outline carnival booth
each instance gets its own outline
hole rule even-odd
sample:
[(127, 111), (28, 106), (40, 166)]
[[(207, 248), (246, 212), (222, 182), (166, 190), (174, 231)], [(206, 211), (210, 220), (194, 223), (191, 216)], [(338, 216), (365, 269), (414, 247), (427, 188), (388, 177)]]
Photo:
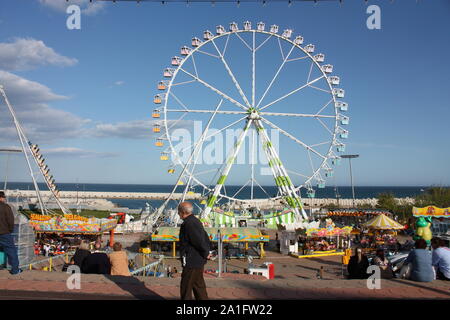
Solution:
[[(373, 251), (378, 248), (383, 247), (391, 251), (396, 251), (398, 246), (397, 235), (397, 230), (403, 230), (405, 227), (394, 220), (390, 218), (383, 214), (382, 214), (365, 223), (363, 226), (369, 230), (369, 234), (361, 239), (362, 248), (369, 249), (365, 251)], [(368, 246), (363, 244), (366, 244), (362, 241), (367, 241)]]
[(331, 219), (326, 219), (326, 224), (325, 228), (308, 228), (301, 233), (299, 240), (298, 252), (291, 252), (291, 255), (298, 258), (304, 258), (339, 255), (344, 255), (344, 250), (350, 246), (350, 235), (353, 228), (351, 226), (337, 227)]
[[(223, 228), (216, 228), (206, 227), (205, 230), (214, 246), (218, 241), (218, 230), (220, 229), (220, 231), (224, 245), (225, 256), (232, 258), (237, 258), (244, 257), (250, 253), (250, 251), (256, 252), (258, 257), (262, 258), (264, 255), (264, 251), (263, 244), (269, 242), (269, 236), (262, 234), (260, 230), (256, 228), (235, 228), (227, 227)], [(160, 227), (157, 232), (151, 236), (152, 245), (151, 246), (152, 251), (167, 251), (171, 250), (173, 258), (177, 257), (177, 246), (179, 239), (179, 227)]]
[(430, 245), (433, 234), (443, 239), (447, 238), (448, 239), (450, 227), (450, 208), (441, 208), (434, 206), (429, 206), (421, 208), (413, 207), (413, 215), (416, 219), (415, 224), (414, 240), (423, 239)]
[(31, 214), (29, 222), (32, 227), (37, 234), (35, 246), (35, 254), (56, 255), (63, 254), (73, 247), (71, 239), (88, 239), (94, 241), (100, 237), (104, 232), (109, 232), (110, 236), (110, 245), (112, 246), (114, 233), (113, 232), (117, 224), (116, 219), (106, 219), (90, 218), (73, 214), (57, 215), (52, 215)]

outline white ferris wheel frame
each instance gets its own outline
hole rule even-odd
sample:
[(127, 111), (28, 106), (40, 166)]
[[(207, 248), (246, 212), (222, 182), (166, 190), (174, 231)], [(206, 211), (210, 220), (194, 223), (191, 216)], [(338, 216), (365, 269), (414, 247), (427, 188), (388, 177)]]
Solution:
[[(249, 28), (215, 34), (212, 38), (200, 42), (198, 46), (188, 47), (188, 53), (179, 61), (179, 65), (173, 67), (173, 71), (164, 94), (165, 98), (162, 109), (164, 116), (164, 123), (165, 133), (160, 137), (169, 142), (169, 151), (174, 157), (171, 165), (184, 167), (183, 171), (190, 181), (194, 180), (197, 184), (206, 190), (211, 192), (215, 190), (195, 177), (194, 170), (188, 169), (192, 156), (185, 164), (180, 158), (174, 148), (170, 135), (170, 127), (168, 113), (175, 112), (186, 112), (176, 122), (181, 121), (186, 113), (211, 113), (213, 118), (216, 114), (232, 114), (243, 115), (244, 117), (226, 126), (210, 136), (205, 137), (203, 133), (201, 138), (183, 150), (191, 149), (196, 150), (205, 140), (238, 123), (248, 118), (249, 109), (255, 108), (259, 111), (261, 116), (260, 120), (272, 128), (277, 130), (307, 150), (313, 173), (310, 177), (287, 170), (287, 172), (302, 176), (306, 179), (303, 184), (294, 187), (295, 192), (299, 194), (301, 188), (311, 189), (311, 183), (313, 179), (320, 182), (324, 181), (320, 173), (324, 168), (331, 170), (327, 160), (340, 158), (333, 152), (332, 148), (343, 144), (336, 137), (343, 130), (338, 123), (342, 115), (338, 112), (337, 99), (334, 89), (329, 77), (315, 57), (300, 45), (283, 35), (274, 32)], [(315, 114), (303, 114), (268, 112), (263, 112), (264, 109), (313, 84), (322, 79), (326, 79), (330, 91), (319, 88), (315, 88), (329, 93), (331, 98), (320, 111)], [(306, 58), (312, 61), (307, 81), (304, 85), (261, 107), (260, 105), (284, 66), (295, 47), (300, 50), (306, 55), (295, 60)], [(212, 43), (218, 54), (213, 56), (221, 60), (245, 104), (242, 104), (200, 78), (197, 71), (194, 57), (194, 53), (212, 54), (201, 50), (201, 48)], [(224, 98), (243, 110), (241, 111), (219, 111), (218, 107), (214, 110), (197, 110), (187, 108), (171, 91), (173, 86), (185, 84), (191, 82), (199, 82), (222, 97), (221, 104)], [(292, 117), (315, 117), (332, 136), (332, 140), (311, 146), (308, 145), (262, 116), (269, 115)], [(283, 58), (283, 62), (267, 88), (257, 104), (255, 98), (255, 83), (256, 65), (255, 61), (256, 51), (273, 37), (278, 39)], [(248, 100), (234, 76), (224, 57), (230, 37), (234, 34), (252, 51), (252, 93), (251, 102)], [(253, 199), (254, 182), (258, 183), (254, 178), (254, 161), (252, 161), (251, 178), (241, 189), (251, 183), (251, 197), (248, 201)], [(184, 110), (178, 110), (170, 109), (168, 105), (170, 95), (181, 104)], [(191, 77), (193, 80), (178, 83), (174, 83), (180, 71)], [(314, 170), (310, 152), (314, 153), (323, 159), (320, 165)], [(327, 143), (331, 144), (324, 156), (312, 147)], [(224, 52), (220, 51), (214, 40), (227, 36)], [(240, 35), (242, 33), (253, 33), (253, 42), (251, 48)], [(330, 130), (319, 118), (334, 118), (334, 130)], [(195, 75), (183, 69), (183, 65), (189, 60), (193, 61)], [(334, 106), (334, 115), (319, 115), (331, 102)], [(269, 36), (255, 49), (255, 38), (257, 33)], [(280, 40), (286, 41), (292, 45), (288, 54), (284, 56)], [(314, 66), (320, 71), (321, 76), (310, 81), (310, 77)], [(219, 196), (234, 201), (247, 202), (243, 199), (235, 198), (236, 194), (231, 197), (220, 192)], [(282, 198), (282, 194), (268, 198), (274, 200)], [(256, 137), (252, 136), (253, 142)]]

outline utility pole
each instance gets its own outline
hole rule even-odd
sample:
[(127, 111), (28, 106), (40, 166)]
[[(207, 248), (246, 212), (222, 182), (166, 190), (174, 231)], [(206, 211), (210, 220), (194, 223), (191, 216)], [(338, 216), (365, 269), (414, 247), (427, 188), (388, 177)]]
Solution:
[(360, 156), (356, 154), (357, 155), (342, 155), (339, 157), (349, 159), (350, 175), (351, 181), (352, 193), (352, 197), (353, 201), (352, 202), (353, 208), (355, 208), (355, 194), (353, 180), (352, 170), (351, 159), (357, 158)]

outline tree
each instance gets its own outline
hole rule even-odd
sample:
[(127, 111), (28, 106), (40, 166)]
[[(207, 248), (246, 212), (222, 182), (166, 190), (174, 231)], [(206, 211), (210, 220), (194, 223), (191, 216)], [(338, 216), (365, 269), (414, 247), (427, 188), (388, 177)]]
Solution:
[(433, 205), (441, 208), (445, 208), (450, 207), (450, 187), (430, 187), (423, 193), (415, 198), (415, 207), (423, 207)]
[(376, 208), (387, 210), (391, 212), (395, 212), (397, 209), (398, 204), (397, 203), (393, 194), (389, 192), (385, 192), (377, 195), (377, 203)]

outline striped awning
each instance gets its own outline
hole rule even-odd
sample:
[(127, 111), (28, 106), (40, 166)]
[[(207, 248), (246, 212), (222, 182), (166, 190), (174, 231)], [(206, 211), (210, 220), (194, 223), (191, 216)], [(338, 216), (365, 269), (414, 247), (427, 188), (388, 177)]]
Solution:
[(377, 229), (383, 229), (387, 230), (392, 229), (398, 230), (400, 229), (404, 229), (404, 226), (398, 223), (392, 219), (383, 214), (381, 214), (364, 224), (365, 227)]

